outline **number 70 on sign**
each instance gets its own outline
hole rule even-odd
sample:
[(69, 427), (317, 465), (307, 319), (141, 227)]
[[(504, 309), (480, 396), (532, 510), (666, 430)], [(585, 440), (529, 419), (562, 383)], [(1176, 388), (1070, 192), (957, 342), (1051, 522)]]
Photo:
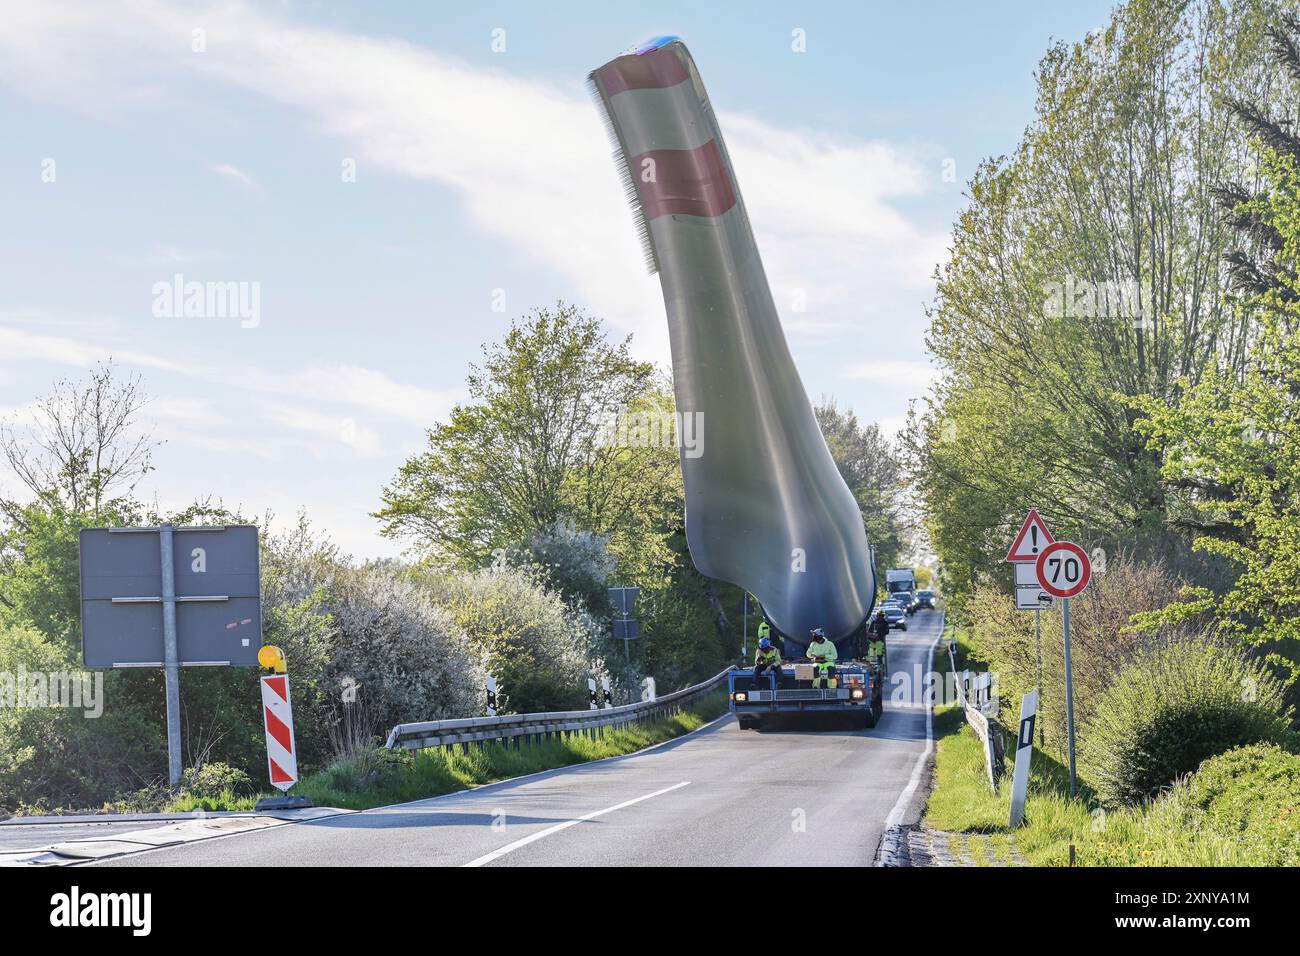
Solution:
[(1056, 541), (1046, 547), (1038, 556), (1035, 567), (1039, 586), (1046, 592), (1055, 597), (1064, 599), (1074, 597), (1087, 587), (1092, 573), (1091, 562), (1086, 552), (1079, 545), (1066, 541)]

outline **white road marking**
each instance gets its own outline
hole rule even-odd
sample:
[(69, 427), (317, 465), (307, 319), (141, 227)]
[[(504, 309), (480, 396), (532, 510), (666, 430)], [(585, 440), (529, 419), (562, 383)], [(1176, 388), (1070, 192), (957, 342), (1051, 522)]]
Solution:
[(613, 812), (679, 789), (689, 785), (690, 781), (684, 781), (672, 786), (596, 811), (581, 816), (550, 827), (508, 844), (463, 865), (465, 867), (480, 867), (516, 850), (553, 834)]
[[(918, 756), (907, 785), (900, 795), (885, 822), (885, 830), (901, 824), (911, 800), (919, 785), (926, 761), (934, 750), (933, 725), (933, 705), (927, 694), (924, 699), (926, 703), (926, 745), (924, 751)], [(933, 672), (934, 651), (943, 636), (946, 611), (940, 618), (939, 632), (930, 646), (926, 671), (927, 675)]]

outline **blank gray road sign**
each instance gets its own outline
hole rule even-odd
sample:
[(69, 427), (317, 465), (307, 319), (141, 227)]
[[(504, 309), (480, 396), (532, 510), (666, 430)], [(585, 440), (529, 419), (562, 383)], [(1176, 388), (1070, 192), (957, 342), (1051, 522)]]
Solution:
[(640, 588), (632, 586), (614, 587), (608, 589), (609, 598), (615, 610), (615, 617), (627, 618), (631, 616)]
[(639, 638), (639, 622), (633, 620), (615, 619), (613, 622), (613, 635), (615, 639), (624, 640), (634, 640)]
[[(184, 666), (215, 665), (257, 666), (257, 653), (261, 646), (260, 571), (257, 527), (243, 526), (177, 527), (174, 532), (174, 564), (179, 662)], [(163, 666), (162, 587), (159, 532), (155, 529), (83, 529), (80, 538), (83, 657), (87, 667)]]

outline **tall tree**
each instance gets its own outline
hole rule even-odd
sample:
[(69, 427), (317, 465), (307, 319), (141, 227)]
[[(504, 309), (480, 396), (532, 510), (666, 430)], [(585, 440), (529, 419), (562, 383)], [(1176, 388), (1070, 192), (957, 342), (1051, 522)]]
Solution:
[[(96, 518), (109, 499), (130, 494), (141, 479), (152, 470), (152, 453), (158, 444), (147, 431), (140, 430), (139, 416), (149, 400), (138, 375), (121, 375), (110, 360), (97, 366), (84, 381), (57, 380), (50, 394), (36, 402), (27, 423), (12, 419), (0, 425), (0, 451), (15, 476), (36, 497), (57, 500), (67, 511)], [(0, 505), (12, 520), (21, 506), (11, 500), (0, 500)]]
[[(1231, 104), (1244, 129), (1255, 137), (1263, 185), (1249, 190), (1237, 184), (1220, 190), (1219, 199), (1229, 220), (1240, 228), (1239, 244), (1227, 254), (1242, 311), (1252, 320), (1252, 334), (1243, 367), (1209, 362), (1200, 381), (1188, 382), (1180, 401), (1172, 406), (1147, 399), (1141, 429), (1163, 456), (1163, 474), (1191, 510), (1187, 523), (1197, 528), (1196, 548), (1228, 559), (1239, 573), (1223, 594), (1203, 587), (1190, 589), (1187, 600), (1165, 610), (1167, 619), (1202, 613), (1216, 618), (1224, 629), (1266, 649), (1294, 677), (1300, 674), (1300, 458), (1300, 222), (1300, 142), (1285, 129), (1285, 115), (1294, 102), (1279, 96), (1272, 104), (1237, 100)], [(1300, 19), (1287, 13), (1268, 29), (1279, 73), (1300, 88)]]
[(37, 401), (29, 415), (0, 423), (0, 455), (29, 497), (0, 497), (0, 607), (21, 622), (34, 624), (45, 634), (75, 644), (79, 623), (77, 564), (78, 531), (83, 527), (103, 523), (129, 523), (138, 518), (140, 509), (129, 497), (140, 480), (152, 470), (151, 456), (158, 443), (141, 427), (139, 418), (148, 400), (137, 375), (123, 376), (110, 361), (95, 368), (84, 381), (58, 380), (49, 395)]
[(1249, 168), (1247, 141), (1226, 104), (1234, 97), (1265, 95), (1274, 83), (1260, 64), (1272, 2), (1260, 0), (1223, 4), (1211, 1), (1134, 0), (1116, 10), (1108, 27), (1079, 43), (1054, 45), (1039, 66), (1037, 115), (1014, 154), (984, 162), (971, 183), (969, 204), (955, 224), (950, 261), (939, 271), (928, 343), (945, 370), (934, 399), (914, 417), (909, 435), (916, 484), (926, 508), (930, 537), (947, 572), (949, 594), (968, 594), (977, 576), (996, 567), (1007, 537), (1028, 506), (1040, 506), (1055, 530), (1096, 541), (1164, 533), (1169, 510), (1159, 453), (1133, 427), (1145, 413), (1134, 400), (1146, 396), (1171, 404), (1211, 361), (1242, 366), (1249, 321), (1225, 299), (1224, 255), (1235, 233), (1210, 202), (1214, 187)]
[(609, 344), (597, 320), (562, 302), (553, 309), (541, 309), (514, 323), (502, 342), (485, 346), (483, 364), (471, 367), (467, 382), (470, 401), (454, 408), (448, 420), (427, 431), (427, 450), (407, 460), (383, 493), (383, 506), (376, 514), (386, 535), (407, 539), (427, 553), (475, 567), (491, 562), (493, 551), (532, 541), (567, 517), (580, 529), (609, 538), (610, 549), (619, 556), (662, 551), (666, 508), (680, 500), (680, 477), (671, 429), (644, 436), (617, 427), (632, 414), (644, 413), (650, 422), (672, 423), (671, 404), (660, 390), (653, 367), (630, 357), (628, 342)]

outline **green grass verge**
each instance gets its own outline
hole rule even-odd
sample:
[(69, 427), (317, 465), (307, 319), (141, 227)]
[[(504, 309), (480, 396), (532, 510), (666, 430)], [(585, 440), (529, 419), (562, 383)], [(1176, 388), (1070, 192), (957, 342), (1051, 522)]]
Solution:
[[(1154, 801), (1132, 808), (1106, 813), (1085, 787), (1076, 801), (1068, 798), (1068, 774), (1058, 762), (1035, 749), (1024, 824), (1014, 831), (1015, 844), (1029, 865), (1068, 866), (1070, 844), (1075, 846), (1078, 866), (1279, 866), (1300, 864), (1300, 814), (1294, 795), (1300, 787), (1300, 757), (1272, 746), (1245, 747), (1207, 760), (1200, 769)], [(956, 704), (936, 711), (935, 785), (927, 806), (925, 824), (941, 830), (979, 835), (970, 850), (976, 863), (1010, 862), (1010, 831), (1007, 825), (1011, 775), (1005, 775), (996, 794), (988, 786), (981, 745)]]
[[(628, 754), (678, 737), (709, 723), (727, 710), (727, 694), (719, 692), (701, 700), (697, 705), (673, 717), (638, 723), (621, 730), (608, 729), (602, 738), (573, 737), (515, 749), (494, 743), (481, 747), (471, 746), (469, 753), (441, 748), (416, 751), (376, 749), (353, 758), (336, 760), (318, 772), (307, 776), (291, 792), (311, 799), (315, 805), (358, 810), (421, 799), (458, 791), (527, 774)], [(178, 812), (252, 809), (258, 798), (225, 792), (216, 796), (183, 795), (167, 804), (167, 812)]]

